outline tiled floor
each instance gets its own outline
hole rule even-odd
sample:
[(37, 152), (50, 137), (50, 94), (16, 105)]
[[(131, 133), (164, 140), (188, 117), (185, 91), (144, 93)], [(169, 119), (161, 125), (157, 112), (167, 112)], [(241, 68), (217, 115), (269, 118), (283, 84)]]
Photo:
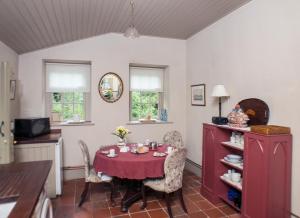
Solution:
[[(107, 184), (98, 184), (93, 186), (86, 202), (79, 208), (76, 206), (84, 186), (84, 180), (73, 180), (64, 183), (64, 192), (63, 196), (53, 200), (54, 212), (54, 218), (101, 218), (110, 217), (125, 218), (129, 217), (134, 218), (161, 218), (168, 217), (163, 195), (155, 192), (150, 192), (148, 195), (148, 205), (145, 210), (141, 210), (140, 207), (141, 201), (139, 201), (133, 205), (132, 205), (127, 214), (120, 212), (120, 202), (122, 197), (125, 192), (125, 187), (121, 185), (118, 185), (115, 198), (117, 205), (112, 208), (109, 202), (110, 189)], [(203, 197), (200, 193), (201, 186), (200, 182), (200, 178), (185, 170), (184, 174), (183, 185), (184, 200), (188, 210), (188, 214), (185, 214), (180, 205), (179, 200), (175, 194), (172, 203), (172, 208), (173, 216), (179, 218), (184, 218), (188, 217), (195, 218), (209, 217), (213, 218), (222, 217), (238, 218), (241, 216), (237, 212), (230, 207), (222, 203), (215, 205), (212, 204)]]

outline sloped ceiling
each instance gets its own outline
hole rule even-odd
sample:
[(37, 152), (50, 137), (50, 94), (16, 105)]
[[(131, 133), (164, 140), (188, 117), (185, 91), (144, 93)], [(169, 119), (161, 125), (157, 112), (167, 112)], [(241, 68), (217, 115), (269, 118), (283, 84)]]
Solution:
[[(116, 32), (120, 33), (124, 32), (130, 23), (130, 7), (129, 0), (0, 0), (0, 40), (12, 48), (19, 54), (36, 50), (81, 39), (112, 32)], [(251, 0), (135, 0), (135, 24), (141, 35), (145, 35), (172, 38), (186, 39), (244, 4)]]

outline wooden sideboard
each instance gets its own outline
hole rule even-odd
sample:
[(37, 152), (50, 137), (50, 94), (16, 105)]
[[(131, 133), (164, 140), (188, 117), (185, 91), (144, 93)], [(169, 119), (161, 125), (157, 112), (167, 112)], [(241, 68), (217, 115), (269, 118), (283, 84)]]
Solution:
[[(291, 197), (291, 174), (292, 152), (292, 137), (290, 134), (278, 135), (263, 135), (251, 132), (247, 129), (233, 128), (225, 125), (203, 124), (203, 149), (202, 172), (202, 194), (209, 200), (214, 203), (224, 201), (240, 212), (242, 217), (247, 218), (284, 218), (290, 217)], [(232, 169), (242, 174), (242, 183), (237, 185), (220, 177), (230, 169)], [(242, 166), (229, 163), (222, 158), (229, 154), (235, 154), (242, 155), (244, 160)], [(237, 145), (230, 142), (230, 137), (233, 131), (243, 134), (244, 140), (244, 146)], [(237, 206), (234, 202), (228, 199), (228, 191), (232, 189), (241, 194), (241, 207)]]

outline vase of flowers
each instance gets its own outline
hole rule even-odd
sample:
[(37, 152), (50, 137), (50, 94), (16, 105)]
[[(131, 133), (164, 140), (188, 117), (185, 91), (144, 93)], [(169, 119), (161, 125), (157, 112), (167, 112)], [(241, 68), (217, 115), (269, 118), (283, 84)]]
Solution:
[(115, 129), (115, 130), (112, 134), (117, 136), (118, 137), (119, 137), (118, 145), (121, 146), (125, 146), (126, 144), (126, 137), (130, 132), (129, 130), (122, 126), (120, 126)]

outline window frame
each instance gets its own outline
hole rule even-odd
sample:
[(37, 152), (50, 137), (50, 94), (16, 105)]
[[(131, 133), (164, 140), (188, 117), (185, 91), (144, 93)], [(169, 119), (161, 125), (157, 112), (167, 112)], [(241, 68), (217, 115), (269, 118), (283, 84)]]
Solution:
[(132, 122), (139, 121), (139, 119), (137, 120), (133, 119), (132, 114), (132, 91), (130, 90), (131, 84), (130, 85), (131, 77), (131, 67), (148, 68), (154, 68), (163, 69), (163, 82), (162, 80), (163, 86), (163, 92), (157, 92), (155, 93), (159, 93), (158, 106), (158, 115), (157, 120), (160, 121), (160, 115), (159, 113), (161, 108), (167, 108), (167, 99), (166, 99), (168, 95), (167, 93), (168, 91), (167, 79), (168, 75), (168, 66), (166, 65), (155, 65), (139, 64), (135, 64), (131, 63), (130, 65), (129, 63), (129, 121)]
[[(92, 62), (90, 61), (69, 60), (64, 60), (48, 59), (44, 59), (43, 62), (43, 82), (44, 86), (43, 88), (45, 95), (45, 112), (46, 116), (50, 117), (50, 122), (53, 122), (52, 119), (52, 93), (46, 92), (46, 64), (48, 63), (75, 64), (86, 64), (91, 66), (92, 69)], [(91, 92), (92, 91), (83, 93), (84, 95), (83, 101), (85, 114), (84, 119), (86, 121), (91, 121)], [(58, 121), (61, 122), (65, 122), (68, 120), (64, 120), (62, 121)], [(90, 73), (92, 77), (92, 70)], [(74, 101), (72, 102), (73, 106), (74, 106)], [(90, 86), (91, 88), (91, 83)]]

